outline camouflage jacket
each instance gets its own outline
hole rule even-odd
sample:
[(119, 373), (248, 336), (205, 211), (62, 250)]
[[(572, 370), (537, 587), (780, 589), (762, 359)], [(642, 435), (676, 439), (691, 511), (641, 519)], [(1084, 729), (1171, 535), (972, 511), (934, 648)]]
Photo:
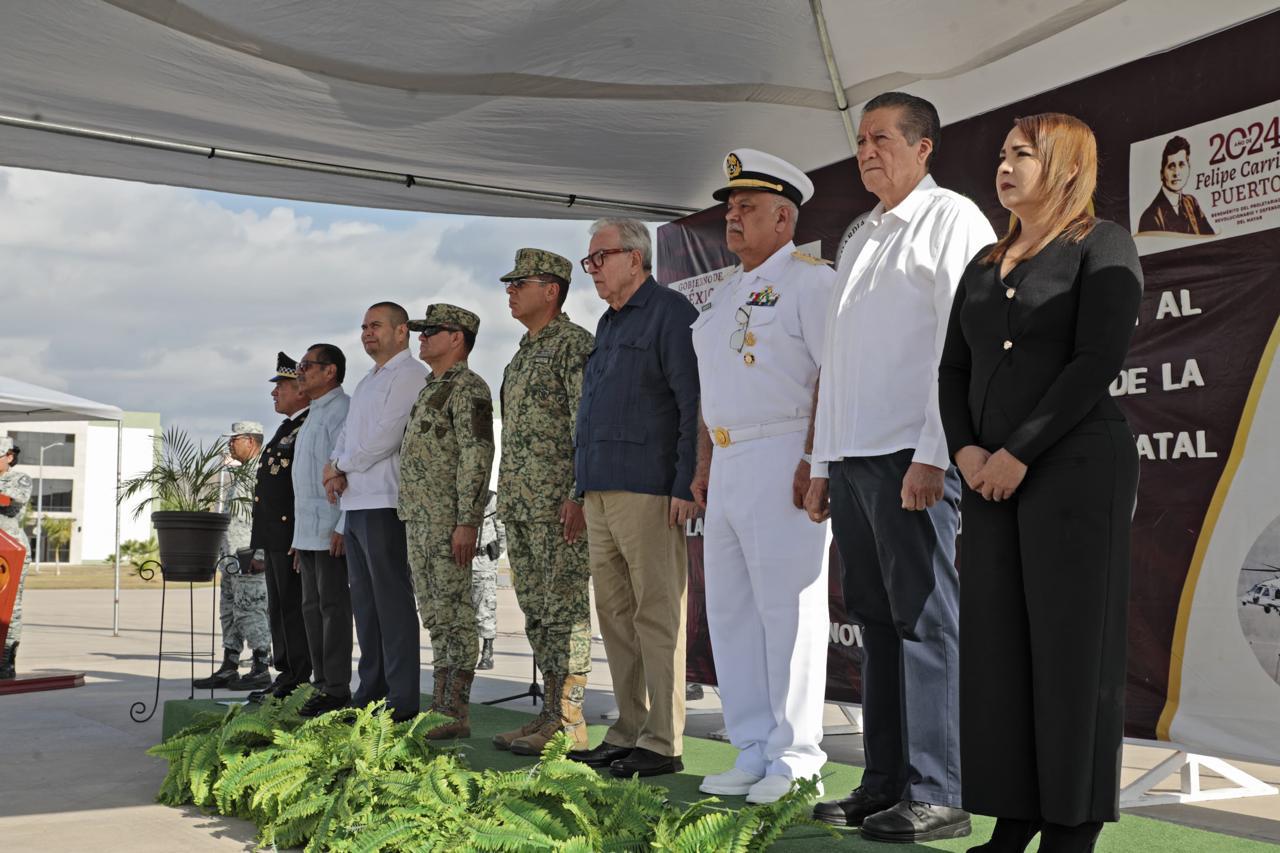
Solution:
[[(222, 503), (224, 511), (230, 514), (230, 523), (223, 544), (222, 552), (226, 555), (233, 555), (240, 551), (250, 548), (252, 525), (252, 504), (235, 500), (241, 497), (252, 497), (252, 479), (238, 483), (228, 478), (224, 482)], [(260, 456), (255, 455), (253, 459), (240, 464), (250, 466), (252, 472), (251, 476), (255, 479), (260, 461)], [(260, 559), (262, 554), (255, 555)]]
[(480, 527), (484, 516), (494, 452), (493, 414), (490, 388), (481, 377), (469, 369), (463, 359), (440, 376), (430, 375), (411, 412), (400, 452), (400, 479), (398, 513), (400, 518), (451, 527), (462, 525)]
[(7, 496), (10, 501), (4, 506), (0, 506), (0, 528), (13, 537), (25, 548), (28, 544), (28, 538), (20, 523), (22, 512), (32, 496), (32, 480), (29, 475), (11, 469), (0, 475), (0, 494)]
[(521, 339), (518, 351), (505, 369), (501, 392), (502, 446), (498, 486), (499, 516), (505, 521), (558, 521), (561, 504), (567, 499), (578, 500), (574, 476), (574, 435), (586, 361), (595, 344), (591, 332), (571, 322), (563, 312), (542, 329)]

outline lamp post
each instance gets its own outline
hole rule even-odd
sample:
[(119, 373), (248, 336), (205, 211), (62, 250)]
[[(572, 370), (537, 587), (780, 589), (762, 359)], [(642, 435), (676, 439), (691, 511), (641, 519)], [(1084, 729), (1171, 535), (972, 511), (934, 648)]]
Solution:
[(43, 460), (45, 451), (54, 447), (63, 446), (66, 442), (57, 442), (40, 447), (39, 456), (38, 490), (36, 529), (36, 544), (34, 565), (35, 573), (40, 574), (40, 565), (42, 533), (43, 499)]

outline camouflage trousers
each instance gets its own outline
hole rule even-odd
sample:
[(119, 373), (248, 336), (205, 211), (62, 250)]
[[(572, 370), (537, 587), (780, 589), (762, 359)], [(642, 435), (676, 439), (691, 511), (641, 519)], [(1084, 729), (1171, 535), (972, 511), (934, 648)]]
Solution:
[(25, 582), (30, 566), (24, 563), (19, 579), (18, 587), (11, 614), (9, 628), (5, 641), (6, 646), (20, 642), (22, 633), (23, 601)]
[(496, 610), (497, 564), (483, 557), (477, 557), (472, 563), (472, 584), (471, 591), (472, 603), (476, 611), (477, 623), (480, 638), (492, 640), (496, 638)]
[(564, 542), (561, 524), (554, 522), (531, 522), (507, 521), (508, 550), (513, 582), (519, 604), (525, 617), (526, 633), (539, 667), (546, 675), (586, 674), (591, 669), (589, 583), (590, 575), (585, 534), (573, 545)]
[(251, 574), (232, 574), (224, 571), (221, 575), (219, 609), (223, 648), (239, 653), (246, 644), (249, 650), (268, 650), (272, 647), (267, 608), (267, 590), (265, 573)]
[(479, 639), (476, 610), (472, 601), (472, 571), (470, 565), (459, 567), (453, 558), (451, 549), (452, 525), (433, 525), (425, 521), (412, 519), (405, 522), (409, 561), (415, 593), (423, 626), (428, 630), (432, 647), (434, 667), (474, 671), (479, 656)]

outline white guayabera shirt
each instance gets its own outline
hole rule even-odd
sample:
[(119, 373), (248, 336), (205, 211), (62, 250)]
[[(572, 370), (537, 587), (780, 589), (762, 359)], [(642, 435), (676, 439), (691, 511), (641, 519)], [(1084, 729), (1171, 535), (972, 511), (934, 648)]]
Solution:
[(836, 278), (837, 283), (827, 320), (813, 453), (814, 462), (827, 463), (845, 458), (883, 455), (914, 448), (913, 460), (945, 469), (950, 461), (938, 407), (937, 371), (953, 297), (966, 266), (979, 250), (996, 239), (988, 220), (971, 200), (938, 186), (928, 174), (905, 199), (888, 212), (878, 203), (843, 249)]

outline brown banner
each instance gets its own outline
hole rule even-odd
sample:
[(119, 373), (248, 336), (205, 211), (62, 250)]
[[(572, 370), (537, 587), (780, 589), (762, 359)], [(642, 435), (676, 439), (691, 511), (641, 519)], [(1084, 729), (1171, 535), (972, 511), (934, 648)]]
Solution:
[[(1157, 738), (1157, 724), (1170, 699), (1170, 670), (1180, 603), (1210, 503), (1222, 477), (1265, 346), (1280, 313), (1280, 230), (1254, 218), (1251, 233), (1182, 241), (1143, 255), (1146, 290), (1135, 339), (1125, 370), (1112, 387), (1128, 414), (1142, 460), (1139, 503), (1134, 522), (1130, 612), (1126, 735)], [(1271, 155), (1280, 155), (1280, 134), (1269, 134), (1265, 106), (1280, 100), (1280, 13), (1274, 13), (1177, 49), (1125, 65), (944, 128), (933, 172), (939, 184), (973, 198), (1001, 234), (1009, 222), (993, 190), (996, 155), (1015, 117), (1049, 111), (1068, 112), (1086, 121), (1097, 134), (1101, 164), (1097, 214), (1138, 230), (1130, 215), (1130, 147), (1237, 114), (1263, 115), (1255, 134), (1247, 121), (1192, 144), (1192, 170), (1205, 201), (1235, 205), (1230, 212), (1241, 222), (1251, 219), (1238, 208), (1255, 200), (1265, 210), (1272, 180), (1264, 171)], [(817, 194), (802, 210), (796, 244), (820, 241), (823, 256), (834, 260), (847, 226), (876, 202), (862, 187), (851, 158), (811, 173)], [(736, 263), (723, 242), (723, 206), (716, 206), (658, 229), (659, 279), (669, 285)], [(827, 697), (833, 701), (858, 701), (861, 635), (845, 619), (834, 562)], [(691, 540), (689, 679), (715, 682), (703, 607), (701, 541)], [(1140, 175), (1143, 207), (1160, 188), (1160, 177), (1154, 170), (1149, 179)], [(1231, 175), (1238, 185), (1221, 186)], [(763, 144), (744, 137), (743, 145)]]

